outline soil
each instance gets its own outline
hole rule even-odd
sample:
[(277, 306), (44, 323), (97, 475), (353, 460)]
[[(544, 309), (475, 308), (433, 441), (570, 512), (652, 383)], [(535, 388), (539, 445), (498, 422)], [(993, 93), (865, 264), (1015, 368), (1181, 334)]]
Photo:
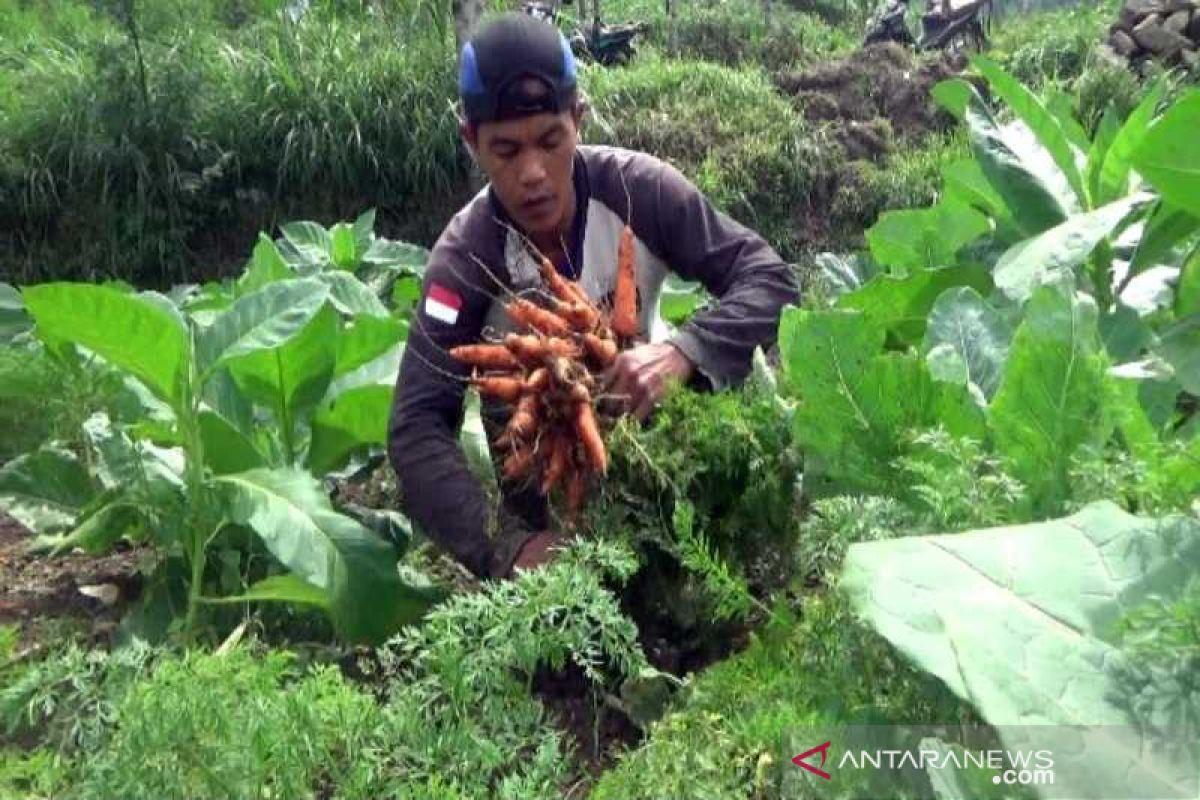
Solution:
[(882, 43), (861, 49), (844, 58), (823, 63), (805, 71), (777, 74), (775, 81), (777, 88), (793, 99), (798, 111), (811, 123), (828, 126), (833, 141), (843, 148), (849, 160), (879, 161), (903, 142), (906, 147), (918, 144), (932, 133), (949, 127), (953, 120), (933, 102), (929, 92), (935, 84), (958, 73), (964, 65), (944, 56), (919, 59), (911, 51), (895, 43)]
[[(113, 631), (130, 602), (137, 598), (142, 584), (141, 566), (147, 551), (119, 544), (112, 552), (102, 556), (73, 553), (55, 557), (27, 552), (33, 537), (31, 533), (10, 517), (0, 513), (0, 624), (17, 624), (25, 647), (40, 648), (62, 622), (72, 622), (84, 639), (96, 643), (106, 640)], [(102, 598), (83, 593), (84, 587), (106, 596)]]

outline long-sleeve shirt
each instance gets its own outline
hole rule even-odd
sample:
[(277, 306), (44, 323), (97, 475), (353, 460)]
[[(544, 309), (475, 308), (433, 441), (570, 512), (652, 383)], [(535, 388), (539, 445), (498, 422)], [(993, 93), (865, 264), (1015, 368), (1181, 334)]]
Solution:
[[(782, 307), (800, 302), (794, 272), (759, 235), (715, 209), (704, 195), (675, 168), (653, 156), (612, 147), (578, 146), (573, 169), (577, 213), (565, 273), (580, 284), (592, 302), (605, 303), (615, 289), (618, 242), (627, 220), (635, 239), (639, 323), (652, 342), (669, 341), (694, 363), (698, 377), (716, 390), (741, 383), (749, 373), (755, 347), (769, 348), (775, 341)], [(546, 504), (534, 488), (501, 487), (504, 497), (499, 533), (491, 538), (488, 500), (457, 442), (464, 412), (465, 379), (470, 370), (447, 354), (452, 347), (498, 338), (513, 328), (502, 307), (508, 296), (499, 283), (514, 293), (543, 285), (539, 267), (489, 188), (485, 188), (452, 219), (432, 249), (397, 381), (389, 427), (389, 458), (398, 478), (402, 510), (430, 537), (479, 578), (507, 575), (520, 547), (533, 533), (546, 528)], [(663, 285), (669, 272), (702, 284), (717, 302), (699, 312), (674, 331), (657, 314)], [(490, 442), (500, 433), (509, 411), (500, 404), (484, 400), (482, 414)]]

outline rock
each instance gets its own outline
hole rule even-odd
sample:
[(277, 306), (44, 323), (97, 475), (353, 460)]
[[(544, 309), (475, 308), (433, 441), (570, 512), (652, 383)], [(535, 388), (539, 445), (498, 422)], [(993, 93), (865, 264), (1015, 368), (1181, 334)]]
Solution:
[(1187, 10), (1179, 10), (1168, 16), (1162, 24), (1165, 29), (1179, 34), (1184, 35), (1190, 23), (1191, 13)]
[(1200, 51), (1185, 49), (1180, 51), (1179, 56), (1181, 64), (1190, 69), (1196, 69), (1200, 64)]
[(1138, 46), (1134, 38), (1124, 31), (1118, 30), (1109, 38), (1109, 44), (1116, 53), (1127, 58), (1131, 57), (1138, 51)]
[(1157, 14), (1146, 17), (1134, 30), (1133, 37), (1138, 44), (1158, 56), (1163, 57), (1173, 55), (1178, 51), (1192, 44), (1187, 38), (1175, 32), (1164, 28), (1162, 20)]
[(1135, 21), (1147, 15), (1161, 11), (1163, 7), (1161, 0), (1127, 0), (1121, 11), (1121, 19), (1130, 19)]
[(1108, 43), (1102, 43), (1096, 47), (1096, 55), (1101, 60), (1111, 64), (1115, 67), (1121, 68), (1128, 67), (1130, 63), (1130, 59), (1120, 54)]

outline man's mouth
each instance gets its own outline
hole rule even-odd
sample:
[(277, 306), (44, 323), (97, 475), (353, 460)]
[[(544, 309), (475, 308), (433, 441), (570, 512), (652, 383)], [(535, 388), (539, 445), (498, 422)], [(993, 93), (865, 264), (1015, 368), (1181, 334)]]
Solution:
[(552, 209), (554, 197), (551, 195), (545, 195), (523, 202), (522, 207), (526, 214), (533, 216), (540, 216), (547, 213)]

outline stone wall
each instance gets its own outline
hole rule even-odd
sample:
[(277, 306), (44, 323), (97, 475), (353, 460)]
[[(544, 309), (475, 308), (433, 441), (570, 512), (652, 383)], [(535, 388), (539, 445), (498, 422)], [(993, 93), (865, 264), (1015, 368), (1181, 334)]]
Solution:
[(1119, 19), (1111, 28), (1107, 44), (1111, 54), (1137, 68), (1150, 60), (1169, 67), (1180, 66), (1193, 69), (1200, 65), (1200, 0), (1127, 0), (1120, 13)]

